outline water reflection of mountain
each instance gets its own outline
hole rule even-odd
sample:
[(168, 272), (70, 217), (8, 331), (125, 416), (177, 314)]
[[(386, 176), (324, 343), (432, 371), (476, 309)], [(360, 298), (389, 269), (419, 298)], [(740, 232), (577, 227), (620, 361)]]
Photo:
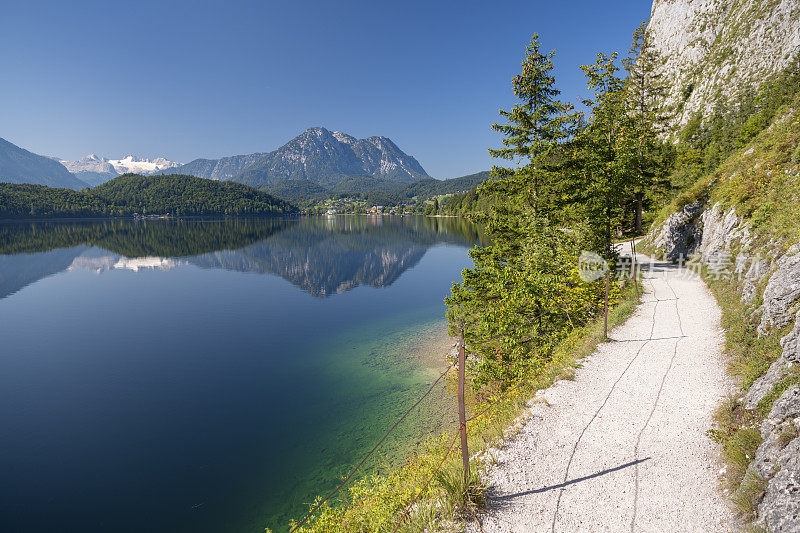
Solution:
[(238, 250), (216, 252), (189, 259), (191, 263), (207, 268), (221, 268), (238, 271), (276, 274), (315, 296), (325, 296), (346, 291), (360, 285), (383, 287), (390, 285), (404, 272), (418, 263), (429, 247), (439, 243), (447, 243), (470, 246), (479, 239), (473, 225), (454, 219), (343, 217), (322, 218), (308, 218), (270, 238)]
[(0, 255), (0, 299), (4, 298), (39, 280), (66, 270), (78, 256), (87, 249), (82, 246), (71, 248), (59, 249), (41, 253), (6, 255)]
[(0, 299), (42, 278), (67, 269), (86, 269), (99, 272), (116, 269), (165, 269), (188, 263), (204, 268), (218, 268), (235, 271), (278, 275), (314, 296), (325, 296), (346, 291), (360, 285), (383, 287), (390, 285), (404, 272), (418, 263), (429, 247), (443, 242), (468, 247), (478, 241), (478, 233), (470, 222), (458, 219), (411, 217), (374, 218), (354, 217), (309, 218), (283, 220), (149, 221), (145, 222), (117, 221), (75, 223), (36, 223), (0, 225), (0, 254), (0, 280)]

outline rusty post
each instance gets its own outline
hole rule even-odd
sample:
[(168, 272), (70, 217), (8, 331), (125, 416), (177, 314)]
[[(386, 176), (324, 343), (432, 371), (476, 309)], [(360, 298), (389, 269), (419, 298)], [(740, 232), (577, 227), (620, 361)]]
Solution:
[(459, 357), (458, 384), (458, 401), (460, 430), (462, 459), (464, 474), (465, 488), (468, 487), (469, 479), (469, 456), (468, 452), (465, 401), (465, 346), (463, 325), (460, 332)]
[(638, 273), (636, 263), (636, 252), (635, 243), (634, 239), (631, 239), (632, 263), (632, 268), (633, 282), (635, 287), (637, 299), (638, 302), (639, 297), (638, 282), (637, 277), (638, 279)]
[(605, 300), (604, 323), (604, 330), (606, 339), (608, 336), (608, 310), (609, 306), (608, 302), (609, 294), (610, 269), (606, 269)]

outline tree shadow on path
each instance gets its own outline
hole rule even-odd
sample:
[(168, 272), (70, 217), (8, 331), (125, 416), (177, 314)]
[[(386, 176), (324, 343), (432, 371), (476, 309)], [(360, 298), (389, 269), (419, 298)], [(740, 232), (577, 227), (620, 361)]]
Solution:
[(498, 501), (509, 500), (523, 496), (546, 492), (552, 490), (564, 488), (570, 485), (615, 472), (639, 464), (652, 458), (648, 457), (624, 463), (618, 466), (603, 470), (596, 473), (566, 481), (566, 482), (558, 484), (516, 493), (498, 496), (491, 498)]

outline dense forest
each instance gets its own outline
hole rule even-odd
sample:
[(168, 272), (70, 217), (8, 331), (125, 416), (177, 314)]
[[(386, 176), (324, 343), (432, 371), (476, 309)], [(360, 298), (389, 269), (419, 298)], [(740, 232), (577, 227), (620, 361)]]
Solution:
[(158, 176), (144, 176), (128, 174), (116, 178), (94, 188), (77, 191), (36, 185), (0, 183), (0, 219), (117, 217), (135, 215), (206, 216), (277, 216), (297, 213), (297, 208), (285, 201), (248, 186), (232, 182), (223, 182), (182, 175)]
[[(616, 259), (613, 242), (624, 230), (641, 233), (646, 202), (663, 195), (668, 185), (659, 180), (675, 161), (675, 148), (659, 136), (670, 112), (659, 104), (667, 83), (656, 74), (660, 59), (646, 38), (643, 26), (636, 30), (628, 57), (598, 53), (595, 62), (581, 67), (591, 96), (583, 102), (588, 112), (584, 114), (560, 99), (553, 72), (555, 52), (544, 52), (536, 34), (528, 45), (520, 73), (511, 80), (517, 103), (509, 110), (500, 110), (502, 120), (491, 128), (501, 135), (502, 146), (489, 153), (501, 163), (493, 167), (490, 179), (474, 190), (442, 200), (439, 210), (467, 214), (484, 224), (491, 244), (471, 250), (474, 266), (464, 271), (462, 281), (455, 285), (447, 302), (452, 334), (464, 332), (468, 352), (474, 357), (475, 387), (502, 390), (529, 376), (546, 362), (554, 348), (572, 329), (593, 319), (602, 309), (603, 282), (583, 282), (576, 268), (581, 251), (593, 251), (608, 260), (613, 270)], [(617, 283), (612, 284), (612, 296), (618, 291)]]
[(360, 194), (359, 197), (371, 205), (396, 206), (406, 204), (415, 199), (427, 199), (442, 195), (461, 193), (475, 188), (490, 177), (490, 173), (487, 171), (461, 177), (444, 180), (428, 179), (420, 180), (402, 187), (388, 190), (376, 190)]
[(614, 240), (624, 236), (642, 235), (647, 226), (672, 199), (682, 206), (681, 192), (707, 175), (736, 150), (743, 148), (772, 122), (800, 91), (800, 58), (758, 88), (743, 93), (733, 105), (719, 106), (709, 119), (697, 115), (676, 133), (670, 121), (681, 109), (664, 105), (668, 82), (659, 75), (660, 56), (651, 43), (643, 25), (636, 29), (628, 57), (598, 53), (594, 64), (582, 66), (591, 96), (584, 103), (589, 113), (581, 113), (559, 99), (553, 72), (554, 52), (543, 53), (536, 35), (527, 48), (521, 72), (511, 81), (518, 104), (500, 112), (504, 122), (492, 126), (502, 137), (502, 149), (490, 150), (492, 156), (515, 164), (492, 167), (492, 178), (473, 190), (436, 201), (438, 213), (464, 215), (483, 223), (492, 245), (471, 250), (474, 267), (465, 271), (448, 300), (452, 334), (464, 329), (467, 347), (477, 362), (475, 386), (503, 389), (536, 371), (548, 358), (555, 344), (577, 325), (585, 324), (600, 311), (601, 283), (586, 283), (577, 278), (578, 255), (584, 250), (596, 252), (615, 266)]

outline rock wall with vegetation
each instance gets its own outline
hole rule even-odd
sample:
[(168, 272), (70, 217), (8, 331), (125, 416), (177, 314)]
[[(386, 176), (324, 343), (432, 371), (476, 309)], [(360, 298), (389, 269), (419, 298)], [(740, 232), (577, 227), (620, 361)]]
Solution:
[(800, 101), (799, 95), (789, 104), (781, 107), (770, 125), (675, 199), (644, 239), (645, 248), (659, 257), (687, 264), (703, 272), (724, 310), (732, 372), (740, 378), (741, 392), (719, 411), (718, 425), (711, 433), (722, 442), (729, 461), (727, 473), (733, 498), (746, 520), (754, 520), (756, 525), (770, 531), (800, 531), (800, 287)]
[(763, 80), (785, 68), (800, 49), (800, 3), (795, 0), (654, 0), (648, 30), (655, 46), (664, 60), (662, 68), (665, 79), (674, 80), (668, 99), (675, 109), (674, 123), (684, 125), (697, 115), (708, 117), (718, 105), (730, 103), (747, 91), (757, 88)]

